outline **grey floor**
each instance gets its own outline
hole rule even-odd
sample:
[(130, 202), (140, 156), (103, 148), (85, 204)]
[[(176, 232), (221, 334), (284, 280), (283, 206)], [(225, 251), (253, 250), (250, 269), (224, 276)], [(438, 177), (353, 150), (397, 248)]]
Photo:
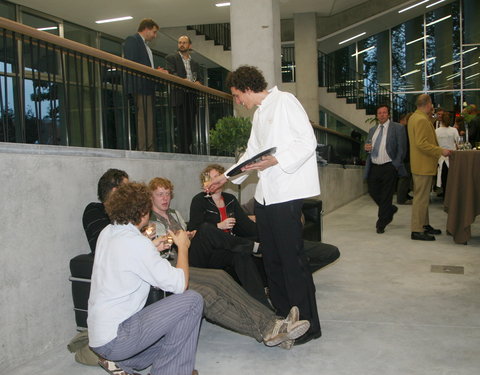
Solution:
[[(437, 237), (436, 242), (411, 241), (409, 229), (411, 206), (400, 206), (393, 222), (381, 236), (375, 233), (376, 208), (368, 196), (364, 196), (324, 217), (324, 240), (340, 247), (342, 256), (336, 263), (314, 274), (323, 336), (319, 339), (288, 351), (277, 348), (268, 348), (251, 339), (204, 322), (201, 329), (196, 366), (201, 374), (235, 374), (368, 375), (418, 375), (480, 374), (480, 225), (477, 221), (472, 227), (473, 238), (467, 246), (454, 244), (452, 238), (444, 234)], [(103, 369), (76, 364), (63, 345), (41, 362), (36, 361), (15, 370), (9, 375), (43, 374), (54, 375), (105, 375)], [(431, 224), (443, 230), (447, 221), (440, 200), (433, 196), (430, 208)], [(464, 266), (464, 274), (432, 273), (431, 265)]]

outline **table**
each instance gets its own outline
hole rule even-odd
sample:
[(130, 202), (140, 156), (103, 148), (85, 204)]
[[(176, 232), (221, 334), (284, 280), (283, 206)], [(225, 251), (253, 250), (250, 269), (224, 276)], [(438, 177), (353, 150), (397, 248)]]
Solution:
[(480, 151), (476, 150), (465, 150), (461, 151), (454, 151), (450, 157), (449, 164), (450, 162), (444, 205), (444, 210), (448, 213), (447, 222), (447, 231), (453, 236), (455, 243), (466, 244), (471, 237), (470, 225), (475, 221), (475, 217), (480, 214)]

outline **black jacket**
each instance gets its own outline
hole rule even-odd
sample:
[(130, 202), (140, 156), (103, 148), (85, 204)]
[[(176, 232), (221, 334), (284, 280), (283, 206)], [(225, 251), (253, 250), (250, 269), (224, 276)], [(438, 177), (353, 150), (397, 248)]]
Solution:
[[(212, 198), (205, 198), (205, 193), (202, 192), (193, 197), (190, 208), (190, 214), (188, 226), (188, 231), (198, 230), (202, 223), (207, 222), (215, 225), (221, 221), (220, 212)], [(222, 192), (227, 212), (227, 215), (232, 212), (237, 222), (233, 228), (233, 233), (238, 236), (255, 240), (258, 238), (256, 224), (251, 220), (247, 216), (242, 209), (236, 197), (231, 194)]]

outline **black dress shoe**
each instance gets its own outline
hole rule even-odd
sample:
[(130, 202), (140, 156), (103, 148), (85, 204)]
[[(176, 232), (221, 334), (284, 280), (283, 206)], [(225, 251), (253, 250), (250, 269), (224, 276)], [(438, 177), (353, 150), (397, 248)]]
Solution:
[(425, 225), (424, 228), (424, 232), (431, 235), (440, 235), (442, 233), (441, 230), (437, 229), (435, 229), (429, 225)]
[(435, 239), (435, 237), (428, 234), (429, 233), (423, 232), (412, 232), (411, 235), (411, 239), (414, 240), (430, 241), (434, 241)]
[(376, 229), (376, 233), (381, 234), (385, 232), (385, 227), (377, 227)]
[(294, 346), (296, 346), (304, 344), (314, 339), (321, 337), (321, 332), (307, 332), (302, 336), (294, 341)]

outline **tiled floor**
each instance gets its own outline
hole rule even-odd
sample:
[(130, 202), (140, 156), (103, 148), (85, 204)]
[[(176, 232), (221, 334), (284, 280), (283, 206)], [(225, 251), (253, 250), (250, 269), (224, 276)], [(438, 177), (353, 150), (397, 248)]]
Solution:
[[(394, 220), (381, 235), (375, 233), (376, 207), (367, 195), (324, 217), (324, 240), (340, 247), (341, 258), (334, 264), (314, 274), (317, 290), (317, 299), (323, 331), (322, 338), (288, 351), (277, 348), (268, 348), (251, 339), (204, 322), (201, 331), (196, 365), (201, 375), (209, 374), (247, 375), (251, 374), (352, 375), (471, 375), (480, 373), (480, 228), (479, 222), (472, 226), (473, 237), (468, 246), (454, 244), (452, 238), (443, 234), (434, 242), (411, 241), (409, 227), (411, 206), (400, 206)], [(43, 374), (52, 375), (100, 375), (105, 372), (101, 368), (81, 366), (73, 361), (73, 356), (65, 350), (65, 342), (55, 353), (10, 372), (9, 375)], [(440, 201), (434, 199), (430, 209), (431, 225), (445, 230), (446, 217)], [(431, 265), (464, 266), (464, 274), (431, 273)]]

